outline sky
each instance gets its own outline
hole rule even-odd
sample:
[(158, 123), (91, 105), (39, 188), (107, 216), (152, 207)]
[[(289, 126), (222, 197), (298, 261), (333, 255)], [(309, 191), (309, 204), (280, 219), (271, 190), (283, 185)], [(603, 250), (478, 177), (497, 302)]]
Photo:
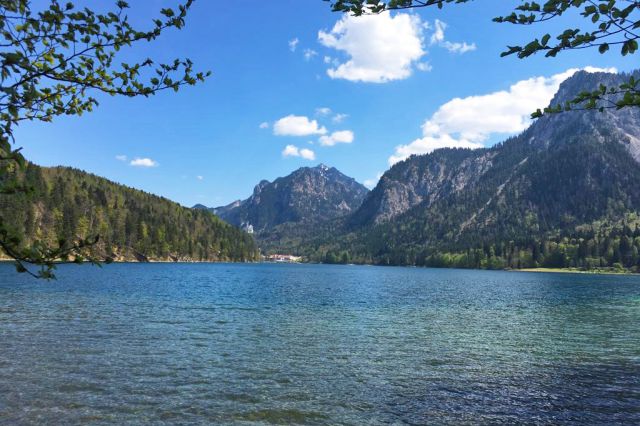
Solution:
[[(210, 70), (213, 74), (204, 84), (147, 98), (134, 99), (99, 96), (100, 105), (94, 112), (78, 117), (61, 117), (52, 123), (24, 122), (15, 136), (27, 159), (44, 166), (68, 165), (188, 205), (220, 206), (249, 196), (257, 182), (286, 175), (300, 167), (327, 164), (372, 188), (386, 169), (412, 154), (423, 154), (442, 147), (480, 147), (492, 145), (527, 128), (531, 111), (547, 105), (560, 83), (578, 69), (629, 71), (638, 67), (637, 54), (624, 58), (614, 51), (603, 55), (592, 49), (563, 53), (555, 58), (534, 57), (522, 60), (514, 57), (499, 58), (506, 45), (521, 44), (550, 31), (581, 25), (580, 17), (568, 16), (546, 25), (525, 27), (493, 23), (491, 18), (509, 13), (518, 1), (478, 1), (439, 9), (429, 8), (357, 18), (330, 12), (329, 4), (321, 0), (282, 0), (231, 2), (197, 0), (183, 29), (168, 32), (152, 43), (139, 45), (123, 52), (122, 60), (190, 58), (199, 70)], [(175, 0), (147, 0), (131, 2), (130, 20), (146, 28), (162, 7), (176, 6)]]

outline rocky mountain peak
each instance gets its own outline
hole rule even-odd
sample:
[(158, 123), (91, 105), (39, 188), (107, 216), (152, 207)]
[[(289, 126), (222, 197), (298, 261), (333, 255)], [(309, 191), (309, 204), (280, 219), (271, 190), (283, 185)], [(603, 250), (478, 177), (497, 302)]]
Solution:
[(259, 182), (259, 184), (254, 187), (253, 196), (260, 194), (265, 187), (271, 183), (267, 180), (263, 180)]
[(276, 179), (272, 182), (262, 180), (255, 188), (252, 196), (247, 199), (233, 205), (216, 208), (215, 212), (223, 219), (235, 225), (252, 225), (257, 235), (267, 232), (284, 223), (313, 222), (332, 219), (351, 213), (360, 206), (368, 191), (364, 186), (335, 169), (324, 164), (313, 167), (304, 167), (296, 170), (287, 176)]
[[(528, 159), (542, 155), (554, 156), (554, 152), (580, 148), (591, 149), (593, 144), (622, 146), (636, 161), (640, 163), (640, 108), (626, 108), (621, 110), (607, 109), (603, 112), (597, 111), (573, 111), (557, 114), (549, 114), (537, 120), (523, 133), (491, 148), (472, 151), (468, 150), (442, 149), (426, 155), (414, 156), (395, 165), (383, 175), (376, 187), (367, 197), (358, 211), (349, 218), (349, 223), (354, 227), (365, 225), (377, 225), (391, 220), (417, 207), (429, 209), (433, 204), (458, 194), (486, 191), (486, 180), (495, 179), (497, 196), (501, 194), (527, 166)], [(631, 74), (593, 73), (579, 71), (562, 83), (550, 105), (562, 104), (572, 99), (581, 92), (597, 90), (601, 84), (610, 87), (616, 87), (628, 81)], [(640, 71), (634, 71), (633, 75), (640, 79)]]

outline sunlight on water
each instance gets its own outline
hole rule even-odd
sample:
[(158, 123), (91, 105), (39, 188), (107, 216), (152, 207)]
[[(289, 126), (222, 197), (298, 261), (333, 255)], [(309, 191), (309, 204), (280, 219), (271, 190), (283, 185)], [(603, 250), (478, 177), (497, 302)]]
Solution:
[(120, 264), (98, 269), (88, 267), (62, 268), (57, 282), (47, 283), (16, 276), (9, 265), (0, 265), (0, 423), (9, 424), (54, 421), (58, 423), (146, 422), (171, 424), (193, 422), (277, 424), (498, 423), (639, 423), (640, 413), (640, 277), (308, 265), (222, 265)]

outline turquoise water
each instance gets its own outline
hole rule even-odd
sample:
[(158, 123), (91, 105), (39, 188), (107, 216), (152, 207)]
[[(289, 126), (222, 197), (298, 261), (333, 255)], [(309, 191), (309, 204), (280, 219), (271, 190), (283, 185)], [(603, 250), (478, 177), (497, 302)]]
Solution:
[(567, 424), (640, 423), (640, 277), (312, 265), (118, 264), (99, 269), (87, 266), (61, 268), (58, 282), (39, 282), (14, 274), (9, 265), (0, 265), (0, 424), (48, 423), (261, 424), (485, 424), (490, 423)]

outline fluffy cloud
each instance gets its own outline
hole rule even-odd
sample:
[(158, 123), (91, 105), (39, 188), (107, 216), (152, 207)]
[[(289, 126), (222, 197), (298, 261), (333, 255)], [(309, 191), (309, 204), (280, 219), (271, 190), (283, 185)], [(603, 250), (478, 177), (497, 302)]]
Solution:
[(326, 128), (319, 126), (317, 120), (311, 120), (305, 116), (300, 116), (290, 115), (275, 121), (273, 128), (274, 134), (280, 136), (300, 136), (319, 135), (323, 135), (327, 133)]
[(296, 146), (292, 145), (287, 145), (282, 153), (283, 157), (300, 157), (307, 160), (315, 160), (315, 154), (312, 150), (305, 148), (301, 149)]
[(348, 129), (343, 131), (338, 131), (334, 132), (329, 135), (323, 136), (320, 137), (319, 141), (322, 146), (333, 146), (339, 143), (343, 143), (348, 144), (352, 143), (354, 139), (354, 133)]
[(329, 32), (320, 31), (318, 35), (319, 42), (326, 47), (331, 48), (344, 52), (349, 58), (346, 62), (338, 64), (327, 70), (327, 74), (333, 79), (345, 79), (350, 81), (379, 83), (408, 78), (412, 73), (415, 66), (426, 53), (423, 46), (423, 25), (418, 15), (402, 13), (395, 14), (385, 13), (385, 14), (356, 17), (344, 15)]
[[(574, 74), (579, 69), (570, 69), (565, 72), (548, 77), (535, 77), (516, 82), (509, 89), (478, 96), (471, 96), (464, 98), (455, 98), (441, 106), (422, 126), (423, 137), (415, 140), (409, 144), (396, 147), (395, 152), (389, 159), (390, 166), (414, 154), (426, 154), (440, 148), (480, 148), (491, 135), (510, 135), (524, 131), (531, 123), (530, 114), (538, 108), (548, 105), (562, 82)], [(588, 67), (583, 70), (590, 72), (615, 72), (615, 69), (602, 69)]]
[(129, 163), (131, 166), (138, 167), (143, 167), (147, 168), (156, 167), (160, 165), (155, 161), (149, 158), (135, 158)]
[(445, 39), (445, 31), (447, 27), (446, 23), (437, 19), (436, 19), (434, 23), (434, 31), (430, 39), (431, 45), (436, 44), (444, 48), (453, 53), (457, 53), (462, 54), (467, 52), (476, 50), (476, 45), (474, 43), (469, 44), (465, 42), (452, 42)]
[(299, 43), (299, 39), (298, 38), (294, 38), (288, 42), (288, 45), (291, 52), (295, 52)]

